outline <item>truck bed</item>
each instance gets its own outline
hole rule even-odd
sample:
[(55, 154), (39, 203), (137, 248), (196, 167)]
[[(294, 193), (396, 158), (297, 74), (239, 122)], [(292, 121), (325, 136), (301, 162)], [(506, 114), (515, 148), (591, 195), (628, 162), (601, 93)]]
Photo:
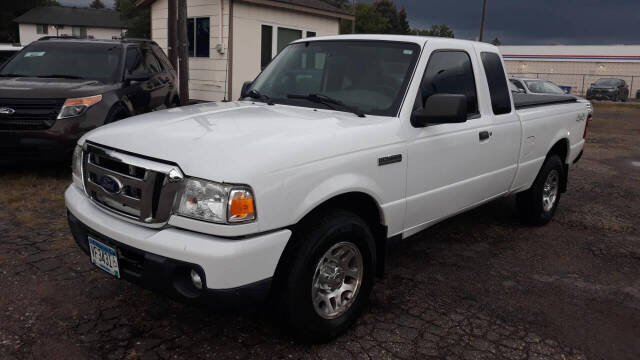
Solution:
[(534, 107), (556, 104), (567, 103), (572, 103), (577, 101), (577, 97), (570, 95), (550, 95), (532, 94), (514, 93), (513, 96), (514, 104), (516, 109), (520, 109)]

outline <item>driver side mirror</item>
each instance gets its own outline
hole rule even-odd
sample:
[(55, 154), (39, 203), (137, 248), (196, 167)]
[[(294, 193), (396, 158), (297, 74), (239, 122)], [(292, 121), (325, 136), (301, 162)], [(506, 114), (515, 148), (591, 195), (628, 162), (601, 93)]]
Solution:
[(248, 91), (252, 85), (254, 83), (251, 81), (247, 81), (243, 83), (241, 90), (240, 97), (241, 99), (248, 96)]
[(434, 94), (427, 99), (422, 109), (418, 109), (413, 112), (411, 118), (411, 124), (415, 127), (424, 127), (430, 124), (455, 123), (462, 123), (467, 121), (467, 99), (466, 95), (458, 94)]

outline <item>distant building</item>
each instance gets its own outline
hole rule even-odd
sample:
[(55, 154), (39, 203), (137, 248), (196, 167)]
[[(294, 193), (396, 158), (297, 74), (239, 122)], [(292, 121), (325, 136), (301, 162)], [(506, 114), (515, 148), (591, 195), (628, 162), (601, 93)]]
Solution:
[[(275, 55), (291, 42), (301, 38), (339, 34), (340, 19), (353, 20), (353, 15), (346, 11), (332, 6), (321, 0), (185, 0), (187, 4), (187, 22), (189, 42), (189, 91), (191, 99), (213, 101), (226, 99), (231, 100), (239, 97), (243, 82), (253, 80)], [(137, 6), (151, 6), (152, 38), (167, 52), (168, 0), (138, 0)]]
[(588, 87), (599, 78), (610, 77), (623, 79), (629, 84), (630, 96), (634, 97), (640, 86), (640, 45), (567, 46), (563, 45), (553, 45), (551, 46), (503, 46), (499, 47), (505, 61), (507, 72), (511, 75), (523, 77), (540, 77), (560, 85), (571, 86), (574, 94), (583, 95)]
[(74, 36), (86, 38), (107, 39), (120, 38), (126, 29), (125, 23), (120, 17), (120, 13), (114, 10), (102, 9), (80, 8), (53, 6), (34, 8), (13, 20), (19, 24), (19, 36), (21, 45), (25, 46), (33, 41), (45, 36)]

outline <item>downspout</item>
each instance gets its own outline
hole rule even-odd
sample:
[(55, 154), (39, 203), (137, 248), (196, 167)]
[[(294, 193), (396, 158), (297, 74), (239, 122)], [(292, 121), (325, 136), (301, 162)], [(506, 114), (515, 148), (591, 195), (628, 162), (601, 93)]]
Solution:
[(233, 78), (233, 11), (234, 7), (233, 4), (233, 0), (229, 0), (229, 21), (228, 28), (229, 26), (228, 35), (227, 68), (228, 69), (227, 90), (228, 97), (230, 100), (233, 96), (232, 92)]

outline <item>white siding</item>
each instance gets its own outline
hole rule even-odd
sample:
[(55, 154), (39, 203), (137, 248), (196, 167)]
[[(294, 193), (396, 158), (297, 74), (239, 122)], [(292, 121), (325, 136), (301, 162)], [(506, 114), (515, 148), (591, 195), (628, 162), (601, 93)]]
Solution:
[[(216, 101), (224, 99), (238, 99), (243, 81), (253, 80), (260, 71), (261, 24), (275, 25), (317, 32), (317, 36), (339, 34), (339, 23), (337, 19), (245, 3), (234, 2), (233, 93), (230, 97), (227, 93), (227, 79), (232, 75), (227, 73), (229, 0), (188, 0), (187, 5), (188, 17), (210, 17), (210, 58), (189, 58), (189, 86), (191, 99), (199, 100)], [(156, 0), (151, 7), (152, 38), (167, 52), (167, 0)], [(220, 54), (216, 49), (217, 44), (222, 44), (224, 54)], [(223, 1), (224, 14), (220, 18), (220, 1)]]
[(239, 97), (243, 82), (252, 80), (260, 73), (261, 49), (261, 25), (271, 25), (316, 32), (316, 36), (335, 35), (339, 33), (339, 19), (276, 8), (266, 7), (244, 3), (235, 2), (234, 6), (233, 75), (233, 84), (232, 98), (235, 99)]
[[(187, 0), (187, 17), (210, 17), (210, 53), (209, 58), (189, 58), (189, 89), (191, 99), (213, 101), (225, 99), (226, 81), (228, 22), (228, 0), (223, 0), (224, 12), (222, 19), (222, 38), (220, 28), (221, 21), (220, 12), (220, 0)], [(151, 7), (152, 39), (158, 43), (168, 54), (167, 25), (167, 0), (156, 0)], [(216, 45), (222, 44), (225, 53), (221, 54), (216, 50)]]
[[(25, 46), (34, 41), (44, 36), (63, 36), (65, 35), (72, 36), (72, 26), (65, 26), (56, 28), (55, 26), (51, 25), (48, 26), (48, 34), (37, 34), (36, 28), (36, 24), (19, 24), (19, 33), (21, 45)], [(111, 39), (114, 37), (121, 37), (122, 33), (122, 29), (107, 28), (87, 27), (87, 35), (97, 39)]]

